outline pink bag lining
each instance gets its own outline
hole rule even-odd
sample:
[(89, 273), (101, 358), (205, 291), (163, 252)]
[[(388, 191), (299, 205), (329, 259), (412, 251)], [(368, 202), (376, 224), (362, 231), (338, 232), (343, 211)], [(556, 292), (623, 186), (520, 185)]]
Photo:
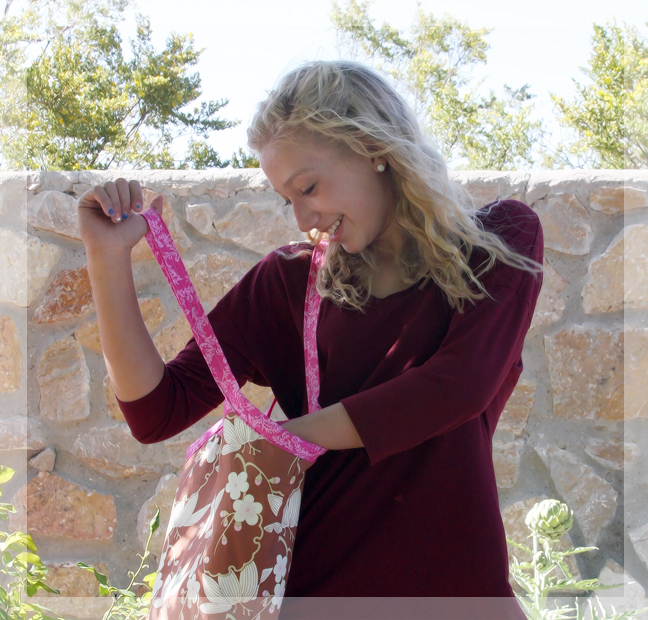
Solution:
[[(159, 213), (154, 209), (149, 209), (143, 214), (149, 226), (146, 239), (191, 327), (192, 331), (218, 386), (225, 398), (224, 404), (225, 416), (232, 410), (257, 433), (278, 447), (310, 462), (314, 462), (327, 449), (302, 439), (283, 429), (281, 425), (270, 418), (273, 403), (265, 415), (243, 395), (231, 370), (168, 230)], [(316, 329), (321, 299), (316, 290), (315, 284), (318, 270), (322, 263), (326, 245), (322, 242), (314, 248), (308, 280), (304, 318), (304, 330), (306, 381), (309, 413), (322, 409), (317, 401), (319, 394), (319, 370), (317, 354)], [(187, 459), (209, 439), (222, 431), (222, 419), (188, 448)]]

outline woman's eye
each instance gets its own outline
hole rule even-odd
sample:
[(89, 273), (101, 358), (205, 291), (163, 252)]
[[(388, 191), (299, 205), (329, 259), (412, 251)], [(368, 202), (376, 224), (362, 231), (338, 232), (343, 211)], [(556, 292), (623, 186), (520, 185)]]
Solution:
[[(302, 196), (307, 195), (311, 193), (315, 186), (315, 184), (313, 184), (313, 185), (302, 193)], [(292, 204), (290, 200), (287, 200), (284, 205), (285, 206), (291, 205)]]

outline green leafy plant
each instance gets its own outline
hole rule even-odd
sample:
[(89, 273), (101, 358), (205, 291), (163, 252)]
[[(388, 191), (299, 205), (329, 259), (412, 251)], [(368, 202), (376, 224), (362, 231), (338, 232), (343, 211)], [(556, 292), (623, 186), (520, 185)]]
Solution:
[(113, 596), (112, 605), (104, 615), (102, 620), (143, 620), (147, 617), (151, 600), (153, 586), (157, 575), (155, 571), (144, 576), (141, 583), (136, 581), (139, 574), (148, 566), (145, 562), (150, 554), (149, 547), (153, 533), (159, 528), (160, 520), (159, 507), (149, 525), (149, 533), (143, 555), (137, 554), (141, 561), (136, 572), (129, 571), (130, 583), (125, 589), (117, 588), (109, 584), (108, 577), (93, 567), (78, 561), (77, 566), (93, 572), (99, 583), (100, 596)]
[[(45, 606), (31, 601), (27, 598), (37, 594), (38, 590), (43, 590), (60, 596), (60, 591), (50, 587), (43, 581), (48, 572), (37, 553), (37, 548), (31, 536), (20, 531), (9, 533), (0, 530), (0, 620), (65, 620), (62, 616)], [(99, 583), (100, 596), (113, 596), (112, 606), (104, 615), (103, 620), (144, 620), (148, 614), (153, 585), (157, 576), (155, 572), (145, 575), (140, 582), (136, 581), (139, 574), (148, 566), (145, 562), (149, 554), (149, 547), (153, 533), (159, 528), (160, 520), (159, 508), (149, 525), (149, 534), (143, 555), (138, 555), (141, 561), (136, 572), (129, 571), (130, 582), (126, 589), (117, 588), (110, 585), (107, 576), (93, 567), (78, 561), (77, 566), (93, 572)], [(0, 465), (0, 486), (9, 481), (16, 473), (13, 469)], [(7, 521), (9, 513), (16, 513), (14, 506), (7, 503), (0, 503), (0, 520)]]
[[(38, 590), (44, 590), (51, 593), (60, 594), (58, 590), (50, 588), (43, 580), (48, 570), (36, 553), (37, 549), (32, 537), (28, 534), (18, 531), (12, 533), (0, 531), (0, 572), (4, 586), (0, 584), (0, 620), (16, 620), (20, 619), (41, 620), (64, 620), (57, 613), (42, 605), (25, 601), (25, 595), (34, 596)], [(0, 465), (0, 485), (5, 484), (14, 476), (15, 471), (8, 467)], [(0, 503), (0, 520), (7, 522), (9, 513), (17, 513), (13, 505), (6, 503)]]
[[(571, 573), (565, 561), (565, 557), (599, 549), (595, 547), (581, 547), (559, 552), (553, 548), (556, 541), (573, 526), (573, 513), (567, 505), (552, 498), (535, 504), (527, 514), (525, 521), (530, 530), (533, 541), (532, 549), (507, 537), (507, 541), (513, 546), (526, 552), (532, 556), (532, 562), (519, 562), (514, 556), (510, 571), (515, 580), (526, 592), (525, 596), (516, 595), (529, 620), (583, 620), (583, 611), (578, 601), (575, 607), (567, 605), (553, 609), (547, 609), (547, 600), (550, 594), (574, 590), (591, 591), (614, 588), (625, 584), (604, 585), (597, 579), (576, 580)], [(597, 597), (594, 597), (599, 611), (588, 598), (591, 620), (629, 620), (648, 610), (648, 608), (625, 612), (616, 612), (613, 608), (613, 614), (609, 615)]]

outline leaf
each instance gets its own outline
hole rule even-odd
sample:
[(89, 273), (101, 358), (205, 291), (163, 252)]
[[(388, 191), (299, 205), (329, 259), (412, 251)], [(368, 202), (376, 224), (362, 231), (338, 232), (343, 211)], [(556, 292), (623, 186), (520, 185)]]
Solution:
[(27, 584), (25, 588), (26, 592), (27, 592), (28, 596), (34, 596), (36, 593), (38, 589), (36, 585), (32, 584)]
[(40, 581), (35, 582), (35, 585), (40, 589), (42, 589), (50, 593), (60, 595), (60, 591), (57, 589), (51, 587), (42, 581), (38, 580)]
[(265, 581), (266, 578), (273, 572), (273, 568), (271, 567), (267, 568), (262, 571), (261, 576), (259, 583), (260, 584)]
[(93, 570), (95, 577), (99, 583), (105, 586), (109, 585), (108, 584), (108, 577), (93, 567)]
[(132, 598), (136, 598), (136, 594), (133, 592), (129, 590), (123, 589), (117, 589), (117, 592), (121, 595), (125, 597)]
[(0, 485), (4, 484), (10, 480), (15, 475), (15, 470), (12, 469), (6, 466), (0, 465)]
[(6, 549), (17, 546), (25, 548), (31, 551), (36, 552), (37, 550), (36, 546), (32, 539), (31, 535), (18, 531), (11, 534), (3, 544), (3, 548)]
[(532, 555), (533, 555), (533, 551), (527, 547), (511, 539), (507, 536), (506, 539), (508, 543), (515, 547), (525, 551)]
[(143, 581), (152, 589), (155, 581), (157, 577), (157, 571), (155, 572), (150, 573), (143, 577)]
[(577, 548), (564, 551), (553, 551), (552, 553), (561, 557), (563, 557), (591, 551), (598, 550), (598, 547), (581, 547)]
[(115, 590), (111, 587), (107, 587), (101, 584), (100, 583), (99, 588), (100, 596), (111, 596), (113, 591)]

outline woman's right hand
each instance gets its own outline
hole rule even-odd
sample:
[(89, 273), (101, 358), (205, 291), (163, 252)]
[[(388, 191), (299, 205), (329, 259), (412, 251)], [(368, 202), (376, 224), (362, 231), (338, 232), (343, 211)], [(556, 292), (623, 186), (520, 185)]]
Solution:
[[(138, 181), (130, 181), (120, 178), (113, 182), (107, 182), (102, 186), (98, 185), (86, 192), (79, 198), (77, 212), (80, 235), (87, 251), (105, 253), (123, 250), (129, 252), (148, 233), (148, 223), (140, 214), (144, 206), (141, 186)], [(163, 197), (160, 195), (155, 197), (149, 206), (162, 214)]]

